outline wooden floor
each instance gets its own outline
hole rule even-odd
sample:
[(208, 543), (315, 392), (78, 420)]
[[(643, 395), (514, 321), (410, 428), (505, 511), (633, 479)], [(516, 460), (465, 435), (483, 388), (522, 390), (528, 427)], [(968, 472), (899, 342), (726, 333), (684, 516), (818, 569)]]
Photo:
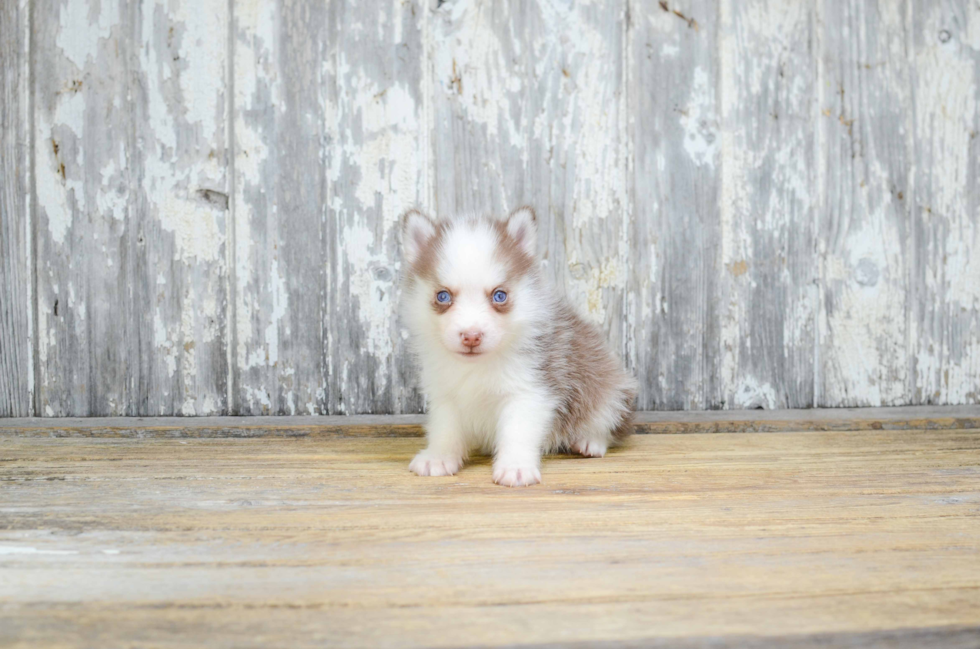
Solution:
[(0, 647), (489, 646), (980, 647), (980, 430), (948, 429), (895, 431), (642, 435), (603, 459), (548, 458), (543, 467), (544, 484), (523, 490), (493, 486), (487, 460), (477, 461), (452, 478), (417, 478), (406, 467), (423, 440), (412, 437), (299, 437), (131, 439), (0, 434)]

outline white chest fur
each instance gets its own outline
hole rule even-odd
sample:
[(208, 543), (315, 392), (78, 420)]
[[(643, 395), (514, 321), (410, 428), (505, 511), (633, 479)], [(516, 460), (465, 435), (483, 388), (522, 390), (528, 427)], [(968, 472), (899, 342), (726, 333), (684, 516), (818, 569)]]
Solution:
[(516, 401), (533, 402), (544, 408), (550, 407), (551, 398), (530, 362), (526, 359), (501, 357), (494, 359), (482, 359), (476, 362), (446, 358), (425, 365), (425, 376), (428, 394), (433, 401), (438, 400), (452, 407), (465, 434), (474, 438), (478, 446), (491, 450), (503, 407)]

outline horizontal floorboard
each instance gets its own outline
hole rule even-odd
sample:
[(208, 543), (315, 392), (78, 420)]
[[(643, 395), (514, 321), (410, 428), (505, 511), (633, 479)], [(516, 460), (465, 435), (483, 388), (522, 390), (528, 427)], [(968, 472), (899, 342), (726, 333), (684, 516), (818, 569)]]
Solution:
[(546, 457), (541, 486), (511, 490), (491, 484), (489, 460), (479, 457), (453, 478), (417, 478), (406, 469), (423, 440), (410, 438), (103, 439), (0, 436), (0, 647), (494, 646), (677, 647), (975, 646), (980, 632), (980, 430), (817, 431), (807, 435), (707, 434), (637, 436), (602, 459)]

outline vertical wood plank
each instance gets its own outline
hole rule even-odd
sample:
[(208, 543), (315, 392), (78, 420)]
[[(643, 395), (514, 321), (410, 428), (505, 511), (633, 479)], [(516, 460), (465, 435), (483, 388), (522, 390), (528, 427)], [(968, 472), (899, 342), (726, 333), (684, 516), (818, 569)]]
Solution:
[(910, 208), (908, 199), (910, 155), (908, 140), (912, 111), (906, 47), (907, 2), (851, 0), (824, 0), (818, 24), (822, 55), (818, 74), (820, 111), (819, 138), (823, 160), (820, 171), (822, 192), (820, 221), (821, 295), (819, 322), (819, 371), (817, 405), (841, 407), (897, 405), (908, 401), (907, 254)]
[[(563, 290), (577, 310), (603, 328), (613, 348), (625, 356), (631, 331), (626, 312), (630, 268), (629, 231), (627, 107), (624, 55), (626, 35), (626, 1), (610, 0), (589, 5), (555, 3), (544, 0), (528, 4), (522, 50), (527, 58), (524, 118), (527, 179), (524, 199), (538, 210), (542, 256), (556, 286)], [(516, 176), (510, 184), (517, 192), (521, 181)]]
[(328, 180), (331, 148), (335, 143), (335, 45), (331, 40), (331, 19), (337, 5), (286, 0), (274, 3), (235, 2), (235, 107), (236, 331), (235, 370), (238, 375), (236, 414), (323, 414), (330, 412), (327, 390), (327, 280), (326, 236), (328, 211)]
[(528, 4), (520, 1), (480, 2), (463, 0), (439, 5), (432, 20), (433, 111), (434, 119), (433, 129), (435, 212), (444, 215), (467, 213), (504, 213), (528, 201), (530, 195), (526, 187), (528, 144), (528, 78), (531, 53), (526, 44)]
[(133, 3), (105, 1), (96, 6), (77, 0), (64, 3), (45, 0), (35, 5), (35, 68), (46, 71), (35, 79), (35, 168), (37, 193), (38, 261), (39, 411), (46, 416), (87, 415), (214, 414), (225, 412), (224, 289), (223, 248), (227, 190), (224, 172), (224, 113), (225, 39), (227, 4), (221, 1)]
[(0, 417), (24, 417), (32, 414), (33, 365), (32, 332), (32, 268), (30, 204), (30, 121), (29, 110), (30, 88), (29, 50), (30, 36), (29, 5), (25, 0), (3, 2), (0, 6)]
[(631, 3), (630, 79), (632, 136), (634, 153), (632, 255), (634, 354), (641, 385), (637, 406), (642, 409), (697, 409), (720, 403), (718, 381), (719, 353), (710, 346), (718, 337), (717, 286), (720, 277), (719, 152), (720, 119), (716, 88), (718, 67), (717, 48), (716, 3), (703, 0)]
[(227, 143), (228, 0), (145, 0), (139, 3), (136, 43), (139, 49), (138, 76), (134, 77), (139, 104), (130, 155), (140, 161), (135, 212), (139, 229), (130, 230), (131, 244), (135, 238), (134, 314), (139, 326), (139, 412), (150, 414), (212, 415), (230, 412), (227, 400), (227, 326), (225, 312), (228, 288), (225, 248), (227, 241), (230, 182), (227, 171), (230, 148)]
[(720, 338), (709, 340), (707, 344), (720, 350), (722, 402), (706, 405), (736, 408), (796, 408), (813, 406), (817, 262), (815, 250), (814, 169), (814, 83), (815, 57), (812, 47), (813, 14), (808, 3), (727, 0), (720, 5), (719, 44), (719, 77), (721, 116), (721, 184), (719, 206), (721, 219)]
[(912, 385), (911, 402), (928, 404), (980, 403), (980, 181), (980, 9), (979, 4), (965, 0), (945, 0), (941, 2), (913, 1), (911, 45), (914, 104), (913, 140), (915, 168), (912, 204), (910, 316), (910, 370)]
[(396, 316), (398, 299), (399, 217), (406, 208), (421, 204), (428, 195), (426, 185), (429, 138), (423, 68), (426, 2), (391, 0), (382, 4), (358, 5), (344, 1), (333, 7), (332, 39), (336, 61), (335, 140), (332, 145), (329, 172), (329, 211), (327, 229), (328, 284), (326, 305), (328, 362), (327, 409), (332, 413), (368, 413), (417, 412), (423, 406), (405, 338)]
[(81, 1), (60, 2), (41, 0), (34, 7), (34, 69), (45, 72), (35, 76), (35, 166), (36, 186), (39, 385), (37, 391), (39, 413), (47, 416), (136, 414), (134, 385), (138, 335), (132, 317), (130, 236), (126, 225), (137, 199), (129, 141), (134, 128), (134, 113), (129, 93), (133, 34), (131, 12), (117, 2), (103, 2), (96, 9)]

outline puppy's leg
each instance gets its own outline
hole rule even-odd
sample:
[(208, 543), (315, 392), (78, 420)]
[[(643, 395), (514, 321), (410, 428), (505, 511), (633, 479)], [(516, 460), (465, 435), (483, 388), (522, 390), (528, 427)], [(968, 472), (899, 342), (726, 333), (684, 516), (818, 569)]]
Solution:
[(594, 416), (592, 420), (579, 428), (570, 445), (570, 450), (585, 457), (604, 457), (611, 440), (611, 436), (609, 432), (609, 425), (603, 416)]
[(444, 476), (456, 474), (462, 466), (465, 456), (466, 447), (463, 434), (458, 418), (452, 405), (433, 402), (426, 427), (428, 447), (417, 454), (410, 464), (408, 469), (420, 476)]
[(617, 431), (627, 434), (632, 431), (629, 426), (631, 418), (630, 414), (629, 397), (624, 397), (620, 394), (616, 394), (604, 404), (597, 408), (589, 420), (578, 428), (570, 445), (571, 450), (586, 457), (603, 457), (609, 446), (617, 440)]
[(571, 450), (585, 457), (603, 457), (608, 449), (608, 442), (601, 439), (580, 438), (571, 444)]
[(498, 423), (493, 470), (493, 480), (498, 484), (506, 486), (526, 486), (541, 483), (540, 464), (543, 445), (551, 427), (554, 415), (554, 408), (544, 399), (518, 399), (510, 402), (503, 407)]

